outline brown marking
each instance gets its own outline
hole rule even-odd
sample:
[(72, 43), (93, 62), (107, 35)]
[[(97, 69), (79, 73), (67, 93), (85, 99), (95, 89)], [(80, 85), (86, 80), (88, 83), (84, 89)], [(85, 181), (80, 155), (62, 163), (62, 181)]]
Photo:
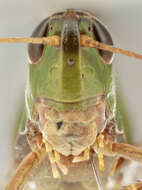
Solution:
[(111, 142), (111, 143), (115, 141), (116, 140), (117, 132), (116, 130), (117, 128), (116, 124), (113, 118), (112, 120), (108, 122), (103, 132), (104, 137), (104, 141), (107, 143)]
[(41, 148), (42, 144), (43, 144), (42, 139), (42, 134), (39, 129), (39, 126), (37, 124), (33, 123), (29, 120), (28, 121), (26, 126), (27, 132), (26, 130), (26, 135), (28, 143), (29, 144), (32, 151), (34, 151), (40, 148)]
[(64, 18), (65, 19), (72, 18), (73, 19), (77, 19), (76, 14), (76, 13), (70, 10), (68, 10), (65, 15)]

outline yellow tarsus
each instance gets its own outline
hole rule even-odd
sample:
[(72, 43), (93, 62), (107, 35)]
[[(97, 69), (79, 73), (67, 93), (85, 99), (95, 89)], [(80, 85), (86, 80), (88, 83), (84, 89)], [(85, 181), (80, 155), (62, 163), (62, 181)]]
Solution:
[(99, 165), (99, 169), (102, 171), (104, 171), (104, 166), (103, 153), (104, 145), (103, 141), (104, 137), (105, 136), (101, 135), (98, 137), (98, 147), (99, 145), (98, 151), (98, 155)]
[(102, 171), (104, 171), (104, 166), (103, 153), (101, 152), (100, 151), (98, 155), (99, 163), (99, 169)]

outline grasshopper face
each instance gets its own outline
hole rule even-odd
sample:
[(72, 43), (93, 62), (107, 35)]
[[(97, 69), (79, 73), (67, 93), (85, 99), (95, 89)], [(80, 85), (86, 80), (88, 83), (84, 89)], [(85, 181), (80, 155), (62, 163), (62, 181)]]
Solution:
[(112, 72), (112, 66), (108, 64), (111, 62), (113, 54), (109, 52), (99, 51), (96, 49), (86, 48), (80, 46), (80, 35), (85, 34), (93, 38), (106, 43), (111, 44), (113, 43), (109, 34), (103, 25), (94, 17), (91, 14), (84, 12), (72, 10), (68, 10), (67, 12), (56, 14), (44, 20), (36, 29), (33, 34), (33, 36), (46, 36), (59, 35), (61, 38), (61, 43), (60, 47), (55, 47), (36, 45), (29, 45), (29, 57), (32, 64), (29, 65), (29, 76), (27, 84), (26, 97), (27, 107), (29, 111), (29, 116), (32, 118), (33, 113), (36, 100), (36, 98), (40, 99), (44, 99), (50, 104), (56, 108), (63, 111), (72, 109), (76, 109), (81, 110), (86, 106), (82, 102), (89, 99), (89, 100), (105, 94), (107, 96), (109, 90), (109, 94), (111, 90)]
[[(112, 44), (112, 41), (110, 36), (103, 25), (90, 14), (85, 12), (72, 10), (68, 10), (65, 12), (56, 14), (43, 21), (37, 28), (33, 34), (33, 36), (42, 35), (46, 36), (59, 35), (61, 38), (61, 43), (60, 47), (51, 47), (47, 45), (44, 47), (36, 45), (29, 45), (29, 57), (31, 61), (29, 68), (29, 75), (26, 93), (26, 103), (29, 119), (34, 120), (33, 115), (37, 112), (40, 118), (40, 129), (43, 135), (44, 141), (48, 141), (57, 151), (66, 156), (71, 155), (78, 155), (88, 147), (90, 147), (95, 141), (97, 134), (104, 128), (105, 116), (105, 110), (106, 98), (108, 98), (109, 94), (113, 94), (112, 77), (112, 67), (110, 63), (112, 58), (112, 53), (108, 53), (89, 48), (81, 47), (80, 42), (80, 35), (83, 34), (107, 43)], [(38, 51), (38, 54), (33, 54)]]

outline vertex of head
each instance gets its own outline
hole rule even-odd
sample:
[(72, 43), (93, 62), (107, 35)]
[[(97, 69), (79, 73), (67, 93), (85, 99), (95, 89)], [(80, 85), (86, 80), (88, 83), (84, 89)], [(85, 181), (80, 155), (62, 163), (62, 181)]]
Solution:
[(61, 37), (62, 41), (61, 39), (61, 44), (63, 51), (67, 52), (71, 52), (74, 51), (74, 52), (79, 49), (80, 43), (80, 34), (78, 26), (78, 21), (77, 17), (75, 13), (71, 11), (67, 11), (64, 16), (63, 29), (62, 27)]

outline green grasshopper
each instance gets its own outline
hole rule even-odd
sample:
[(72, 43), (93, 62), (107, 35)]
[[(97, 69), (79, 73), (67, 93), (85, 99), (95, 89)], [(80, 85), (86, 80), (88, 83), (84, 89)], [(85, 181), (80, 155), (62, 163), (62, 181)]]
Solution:
[[(25, 95), (25, 105), (17, 137), (16, 142), (17, 151), (15, 161), (15, 170), (5, 190), (28, 190), (32, 189), (39, 190), (49, 190), (74, 189), (78, 190), (109, 189), (128, 189), (135, 190), (142, 189), (142, 182), (135, 183), (126, 187), (122, 188), (122, 173), (119, 172), (118, 167), (129, 164), (126, 159), (142, 162), (142, 151), (141, 149), (126, 143), (129, 135), (125, 133), (126, 127), (122, 117), (113, 74), (112, 67), (113, 52), (116, 52), (142, 59), (142, 56), (132, 52), (113, 47), (112, 39), (108, 31), (102, 23), (94, 16), (89, 12), (78, 10), (67, 10), (67, 11), (56, 13), (41, 22), (31, 36), (35, 38), (23, 39), (9, 39), (9, 42), (30, 42), (28, 49), (30, 64), (26, 90)], [(114, 181), (112, 186), (108, 186), (108, 178)], [(6, 39), (0, 39), (2, 43)]]

